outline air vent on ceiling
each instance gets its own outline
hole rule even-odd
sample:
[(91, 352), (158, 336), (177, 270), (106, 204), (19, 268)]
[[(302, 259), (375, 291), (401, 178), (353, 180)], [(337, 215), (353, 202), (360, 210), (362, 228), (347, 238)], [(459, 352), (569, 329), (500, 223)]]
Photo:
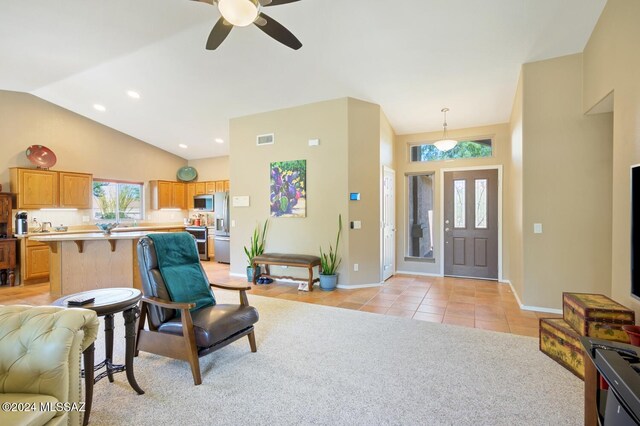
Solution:
[(274, 134), (272, 133), (273, 134), (268, 134), (258, 135), (257, 138), (257, 144), (258, 146), (265, 145), (269, 145), (274, 144)]

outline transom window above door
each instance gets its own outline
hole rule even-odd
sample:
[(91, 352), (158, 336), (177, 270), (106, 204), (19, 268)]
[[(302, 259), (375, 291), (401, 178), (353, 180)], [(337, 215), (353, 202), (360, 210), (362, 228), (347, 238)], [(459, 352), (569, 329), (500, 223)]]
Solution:
[(493, 155), (492, 148), (492, 139), (488, 138), (486, 139), (480, 139), (461, 141), (453, 148), (447, 151), (440, 151), (434, 144), (422, 144), (410, 146), (410, 162), (421, 162), (457, 159), (490, 157)]

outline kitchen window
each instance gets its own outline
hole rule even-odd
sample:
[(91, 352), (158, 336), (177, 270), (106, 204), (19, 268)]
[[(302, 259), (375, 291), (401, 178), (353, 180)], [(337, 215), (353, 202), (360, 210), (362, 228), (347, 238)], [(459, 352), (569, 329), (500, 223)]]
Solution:
[(406, 175), (407, 181), (408, 194), (407, 243), (405, 255), (407, 259), (416, 260), (433, 259), (434, 255), (433, 251), (434, 247), (433, 238), (433, 221), (434, 199), (433, 195), (434, 181), (434, 173), (426, 174)]
[(143, 183), (137, 182), (130, 182), (101, 179), (95, 179), (92, 186), (93, 194), (93, 218), (96, 220), (113, 220), (117, 222), (138, 220), (143, 218), (143, 205), (142, 201), (143, 187)]

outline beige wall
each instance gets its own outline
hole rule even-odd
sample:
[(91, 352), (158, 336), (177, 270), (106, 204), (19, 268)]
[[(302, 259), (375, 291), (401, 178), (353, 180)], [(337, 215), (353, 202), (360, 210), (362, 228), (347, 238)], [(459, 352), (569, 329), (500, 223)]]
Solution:
[(198, 173), (197, 181), (206, 181), (225, 180), (229, 179), (230, 174), (229, 165), (229, 156), (221, 156), (219, 157), (213, 157), (201, 159), (191, 160), (188, 161), (188, 165), (194, 167)]
[(518, 83), (509, 125), (511, 137), (511, 142), (508, 146), (508, 161), (505, 168), (505, 176), (503, 188), (504, 194), (504, 227), (507, 231), (505, 240), (503, 271), (505, 280), (510, 281), (519, 299), (523, 293), (524, 282), (523, 269), (523, 227), (522, 223), (523, 217), (522, 208), (523, 198), (523, 81), (521, 73)]
[(612, 209), (611, 274), (607, 279), (611, 286), (611, 294), (614, 299), (634, 309), (640, 315), (640, 303), (630, 297), (630, 191), (629, 166), (640, 163), (640, 52), (637, 48), (640, 44), (640, 27), (637, 20), (640, 15), (640, 3), (636, 0), (609, 0), (584, 51), (584, 100), (582, 106), (583, 111), (587, 111), (614, 90), (613, 144)]
[[(57, 157), (57, 164), (51, 169), (92, 173), (96, 177), (145, 182), (146, 208), (149, 212), (148, 180), (163, 179), (174, 180), (178, 169), (187, 164), (186, 160), (55, 105), (29, 94), (5, 91), (0, 91), (0, 183), (5, 191), (9, 191), (9, 168), (17, 166), (33, 167), (26, 157), (25, 151), (28, 146), (35, 144), (42, 144), (52, 149)], [(38, 218), (56, 223), (63, 221), (67, 224), (75, 224), (68, 222), (78, 220), (77, 215), (63, 214), (52, 212)], [(156, 219), (164, 216), (158, 212)], [(172, 220), (182, 220), (180, 215)], [(167, 220), (173, 219), (169, 215), (165, 215)]]
[[(403, 272), (440, 275), (442, 261), (440, 232), (441, 226), (441, 169), (487, 166), (503, 166), (508, 162), (509, 128), (508, 124), (498, 124), (489, 126), (461, 129), (448, 129), (448, 134), (451, 138), (460, 140), (465, 139), (489, 137), (493, 138), (493, 156), (487, 158), (452, 160), (428, 162), (409, 162), (409, 146), (421, 143), (428, 143), (438, 141), (442, 136), (442, 131), (426, 133), (400, 135), (396, 136), (395, 152), (396, 174), (396, 247), (397, 271)], [(433, 225), (434, 231), (434, 261), (430, 262), (411, 260), (405, 260), (405, 249), (407, 245), (407, 238), (406, 219), (408, 214), (406, 209), (407, 203), (407, 195), (406, 174), (435, 172), (435, 176)], [(503, 239), (506, 237), (503, 231)]]
[[(522, 73), (523, 91), (522, 153), (523, 175), (522, 227), (524, 260), (523, 265), (524, 282), (520, 299), (524, 305), (560, 309), (563, 291), (609, 293), (609, 279), (611, 272), (611, 227), (612, 121), (611, 114), (584, 115), (582, 103), (582, 53), (524, 65)], [(543, 223), (543, 234), (533, 234), (534, 223)]]
[[(380, 239), (381, 207), (380, 208), (382, 171), (381, 158), (381, 147), (389, 144), (382, 144), (381, 129), (381, 115), (380, 106), (348, 98), (348, 183), (347, 192), (342, 195), (347, 200), (350, 192), (360, 192), (361, 201), (348, 201), (348, 219), (346, 229), (349, 236), (348, 256), (344, 261), (344, 274), (348, 274), (348, 284), (355, 285), (376, 284), (380, 282), (381, 243)], [(348, 221), (357, 221), (362, 222), (362, 228), (358, 230), (350, 230)], [(354, 271), (353, 264), (358, 264), (358, 271)]]
[[(256, 223), (270, 219), (266, 251), (318, 255), (320, 245), (325, 249), (335, 241), (339, 213), (343, 219), (343, 235), (339, 250), (342, 260), (338, 285), (346, 286), (380, 284), (380, 200), (381, 152), (393, 145), (393, 130), (383, 122), (379, 106), (349, 98), (344, 98), (233, 119), (230, 124), (231, 147), (230, 160), (230, 177), (232, 184), (232, 196), (250, 196), (250, 207), (231, 207), (231, 213), (237, 224), (231, 230), (231, 271), (235, 274), (244, 274), (247, 264), (243, 249), (248, 242)], [(272, 161), (307, 160), (307, 218), (269, 218), (269, 167)], [(275, 144), (256, 147), (256, 134), (275, 133)], [(363, 227), (359, 230), (349, 230), (349, 221), (360, 220)], [(349, 201), (349, 192), (361, 192), (361, 201)], [(304, 276), (304, 271), (288, 270), (286, 275)], [(320, 139), (320, 146), (308, 146), (308, 139)], [(359, 263), (359, 271), (353, 271), (353, 263)], [(387, 154), (387, 161), (393, 164), (393, 156)]]
[[(280, 252), (318, 255), (320, 245), (326, 248), (335, 242), (338, 215), (342, 214), (346, 226), (348, 218), (348, 199), (347, 195), (348, 177), (348, 98), (330, 101), (232, 119), (230, 123), (230, 179), (232, 183), (231, 196), (250, 196), (250, 207), (231, 207), (231, 214), (236, 226), (231, 228), (231, 273), (244, 274), (247, 263), (242, 247), (248, 244), (252, 232), (258, 222), (263, 223), (266, 219), (270, 220), (266, 250), (270, 252)], [(269, 166), (272, 161), (307, 160), (307, 218), (270, 218), (270, 187)], [(275, 133), (274, 145), (256, 146), (256, 135)], [(349, 232), (345, 228), (343, 241), (339, 249), (342, 256), (347, 255)], [(320, 146), (308, 146), (308, 139), (320, 139)], [(345, 272), (347, 261), (343, 260), (339, 273)], [(300, 271), (288, 270), (288, 275)]]

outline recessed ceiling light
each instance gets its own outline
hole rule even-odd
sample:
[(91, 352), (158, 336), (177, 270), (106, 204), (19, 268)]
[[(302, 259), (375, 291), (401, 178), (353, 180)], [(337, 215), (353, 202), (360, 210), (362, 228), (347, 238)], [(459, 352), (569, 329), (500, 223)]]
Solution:
[(93, 108), (101, 112), (105, 112), (106, 111), (106, 107), (100, 104), (95, 104), (94, 103)]
[(128, 90), (127, 93), (128, 96), (134, 99), (138, 99), (140, 98), (140, 94), (137, 92), (132, 90)]
[(216, 138), (215, 141), (215, 142), (220, 144), (224, 143), (224, 140), (220, 138)]
[(179, 144), (178, 146), (181, 148), (186, 149), (189, 147), (185, 144)]

